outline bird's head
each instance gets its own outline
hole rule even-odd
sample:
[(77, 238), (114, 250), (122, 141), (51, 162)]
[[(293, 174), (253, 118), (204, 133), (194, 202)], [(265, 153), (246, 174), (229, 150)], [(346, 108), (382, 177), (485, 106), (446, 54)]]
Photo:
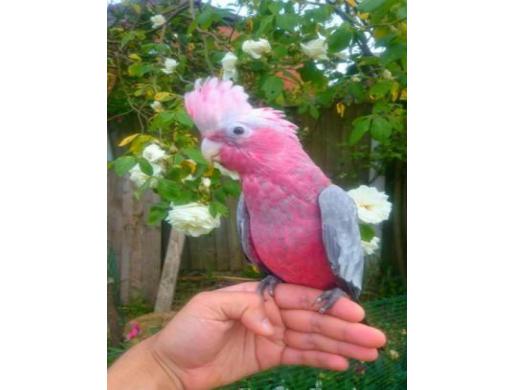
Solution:
[(202, 138), (201, 150), (205, 158), (211, 161), (217, 161), (228, 169), (236, 171), (241, 174), (251, 172), (280, 157), (284, 152), (300, 146), (296, 133), (297, 126), (287, 121), (282, 112), (269, 108), (253, 108), (248, 101), (248, 96), (241, 86), (234, 85), (231, 81), (222, 81), (215, 78), (210, 78), (204, 81), (198, 79), (193, 90), (185, 95), (185, 104), (187, 112), (199, 130)]

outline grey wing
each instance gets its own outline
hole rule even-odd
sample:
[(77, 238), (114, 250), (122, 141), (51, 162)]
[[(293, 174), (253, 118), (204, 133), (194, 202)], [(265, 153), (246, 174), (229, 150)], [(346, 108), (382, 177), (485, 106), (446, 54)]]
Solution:
[(248, 211), (245, 203), (243, 194), (241, 194), (238, 202), (237, 211), (237, 227), (241, 245), (244, 253), (249, 261), (253, 264), (260, 266), (261, 264), (257, 255), (254, 250), (250, 237), (250, 219)]
[(359, 228), (356, 205), (351, 197), (342, 189), (335, 185), (330, 185), (321, 192), (319, 196), (319, 204), (321, 212), (323, 240), (327, 256), (333, 272), (345, 285), (349, 289), (352, 296), (357, 299), (362, 289), (362, 284), (364, 265), (364, 259)]

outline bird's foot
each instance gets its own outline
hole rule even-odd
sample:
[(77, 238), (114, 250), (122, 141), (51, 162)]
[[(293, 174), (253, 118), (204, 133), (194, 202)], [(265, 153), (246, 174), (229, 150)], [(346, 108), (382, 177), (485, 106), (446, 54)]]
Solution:
[(281, 280), (276, 277), (273, 275), (267, 275), (266, 277), (259, 282), (257, 290), (258, 291), (260, 295), (264, 296), (265, 292), (266, 291), (269, 295), (273, 297), (274, 295), (274, 291), (277, 284), (281, 283)]
[(338, 288), (333, 288), (335, 289), (326, 290), (315, 300), (314, 305), (320, 305), (319, 312), (323, 314), (333, 306), (340, 297), (348, 297), (348, 294), (343, 291), (342, 289)]

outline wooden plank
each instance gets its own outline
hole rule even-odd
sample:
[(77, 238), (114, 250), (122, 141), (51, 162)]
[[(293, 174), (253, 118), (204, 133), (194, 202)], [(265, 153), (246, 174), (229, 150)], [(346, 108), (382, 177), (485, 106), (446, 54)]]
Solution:
[(150, 191), (139, 200), (134, 199), (132, 182), (126, 177), (117, 177), (113, 172), (109, 171), (107, 176), (108, 182), (108, 243), (115, 253), (120, 274), (120, 296), (123, 303), (128, 303), (130, 299), (143, 296), (150, 303), (154, 302), (160, 275), (160, 229), (147, 226), (146, 217), (151, 204), (157, 200), (157, 196)]
[(222, 218), (221, 226), (213, 232), (215, 245), (216, 271), (228, 271), (230, 268), (230, 263), (228, 243), (228, 222), (227, 218)]
[(141, 286), (143, 295), (149, 303), (154, 303), (156, 298), (161, 272), (161, 225), (155, 226), (151, 226), (147, 223), (150, 206), (158, 201), (158, 196), (150, 191), (148, 191), (142, 198), (144, 207), (143, 212), (144, 212), (142, 222), (143, 226), (142, 241), (142, 284)]
[(227, 200), (227, 205), (229, 209), (229, 216), (227, 220), (227, 235), (228, 255), (230, 263), (230, 271), (240, 271), (243, 267), (245, 261), (243, 252), (242, 252), (237, 231), (236, 218), (236, 214), (237, 204), (238, 200), (235, 198), (231, 198)]
[(183, 233), (173, 229), (172, 230), (170, 237), (160, 282), (155, 305), (154, 311), (159, 312), (166, 312), (171, 310), (173, 300), (179, 271), (182, 252), (184, 247), (185, 237)]
[(130, 240), (126, 244), (130, 247), (129, 260), (129, 279), (130, 277), (129, 286), (130, 291), (129, 294), (129, 299), (133, 300), (142, 297), (142, 267), (143, 269), (142, 260), (142, 232), (143, 228), (142, 225), (143, 207), (140, 201), (136, 200), (131, 193), (131, 203), (132, 207), (131, 214), (127, 216), (128, 218), (128, 229), (130, 232)]

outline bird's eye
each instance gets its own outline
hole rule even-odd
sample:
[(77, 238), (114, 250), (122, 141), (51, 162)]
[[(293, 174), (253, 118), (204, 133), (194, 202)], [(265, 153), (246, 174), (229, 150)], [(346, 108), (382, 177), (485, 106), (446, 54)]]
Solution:
[(237, 135), (241, 135), (245, 132), (244, 128), (240, 126), (237, 126), (233, 128), (233, 131), (232, 129), (233, 134)]

